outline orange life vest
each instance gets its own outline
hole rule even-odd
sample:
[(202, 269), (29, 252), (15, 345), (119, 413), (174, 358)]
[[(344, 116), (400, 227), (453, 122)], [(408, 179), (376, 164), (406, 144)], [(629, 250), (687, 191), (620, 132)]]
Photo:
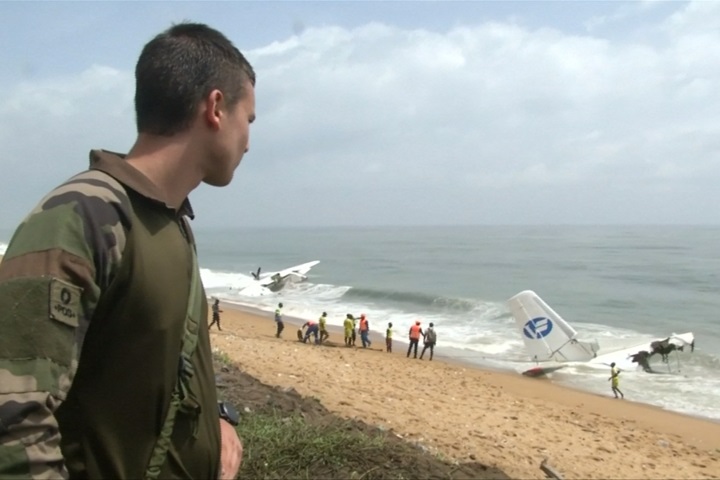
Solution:
[(365, 319), (361, 319), (360, 322), (360, 326), (359, 328), (361, 332), (363, 332), (368, 330), (368, 321)]
[(414, 324), (416, 325), (411, 326), (409, 335), (410, 339), (417, 340), (420, 338), (420, 332), (421, 328), (420, 325)]

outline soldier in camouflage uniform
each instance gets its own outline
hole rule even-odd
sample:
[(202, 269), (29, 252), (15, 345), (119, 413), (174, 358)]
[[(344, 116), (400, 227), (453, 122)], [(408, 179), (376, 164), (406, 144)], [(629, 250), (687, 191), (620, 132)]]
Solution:
[(195, 245), (187, 219), (194, 216), (186, 196), (202, 182), (217, 186), (227, 186), (249, 145), (249, 124), (255, 119), (255, 75), (249, 63), (225, 36), (205, 25), (184, 23), (173, 26), (145, 45), (136, 67), (136, 112), (138, 139), (126, 156), (98, 150), (90, 152), (91, 168), (67, 181), (44, 198), (15, 231), (0, 268), (0, 478), (234, 478), (241, 462), (242, 446), (232, 425), (219, 418), (208, 332), (205, 327), (207, 303), (195, 258)]

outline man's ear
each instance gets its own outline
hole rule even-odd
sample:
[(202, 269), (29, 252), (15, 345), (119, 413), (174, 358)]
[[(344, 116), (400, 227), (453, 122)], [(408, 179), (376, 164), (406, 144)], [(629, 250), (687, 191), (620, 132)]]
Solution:
[(214, 130), (219, 130), (220, 122), (224, 114), (223, 110), (225, 101), (223, 93), (217, 89), (213, 89), (205, 99), (204, 104), (205, 109), (203, 113), (204, 118), (210, 128)]

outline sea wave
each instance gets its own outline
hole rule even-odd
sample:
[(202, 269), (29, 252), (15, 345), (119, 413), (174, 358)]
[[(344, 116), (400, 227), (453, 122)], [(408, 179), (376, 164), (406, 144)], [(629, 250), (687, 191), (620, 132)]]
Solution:
[(477, 310), (486, 308), (487, 303), (480, 300), (435, 295), (418, 292), (412, 292), (393, 290), (382, 290), (363, 288), (357, 288), (353, 287), (346, 292), (346, 298), (354, 300), (367, 300), (377, 302), (391, 302), (397, 304), (406, 304), (427, 309), (432, 309), (436, 311), (458, 313), (469, 313)]

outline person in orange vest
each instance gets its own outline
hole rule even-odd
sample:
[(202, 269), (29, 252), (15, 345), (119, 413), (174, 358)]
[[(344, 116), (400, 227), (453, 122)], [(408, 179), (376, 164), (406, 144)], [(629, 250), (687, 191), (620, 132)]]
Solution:
[(369, 338), (369, 323), (364, 313), (360, 315), (359, 329), (363, 348), (371, 347), (371, 342)]
[(414, 358), (417, 359), (417, 353), (419, 340), (423, 333), (421, 326), (420, 327), (421, 323), (418, 319), (414, 325), (410, 327), (409, 334), (409, 345), (407, 353), (407, 357), (408, 359), (412, 349), (414, 348)]
[(302, 326), (302, 330), (303, 329), (307, 328), (303, 339), (303, 343), (307, 343), (308, 339), (312, 333), (314, 336), (315, 344), (319, 344), (319, 330), (317, 322), (309, 320)]

